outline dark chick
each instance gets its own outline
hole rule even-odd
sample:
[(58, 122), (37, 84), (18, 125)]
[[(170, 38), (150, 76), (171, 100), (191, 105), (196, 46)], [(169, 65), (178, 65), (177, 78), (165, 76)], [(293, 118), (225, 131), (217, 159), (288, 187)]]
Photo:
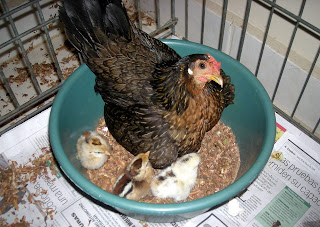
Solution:
[(114, 138), (125, 148), (134, 155), (150, 151), (149, 159), (154, 168), (164, 168), (176, 160), (178, 156), (197, 151), (200, 147), (204, 134), (212, 128), (220, 119), (223, 109), (233, 102), (234, 94), (234, 88), (230, 81), (230, 77), (225, 75), (220, 68), (220, 64), (209, 54), (197, 54), (180, 58), (176, 52), (160, 41), (149, 36), (142, 31), (136, 28), (128, 18), (126, 11), (120, 0), (77, 0), (65, 0), (60, 12), (61, 19), (65, 25), (67, 37), (79, 52), (86, 63), (96, 75), (96, 84), (95, 88), (105, 102), (104, 113), (106, 124)]
[(120, 175), (116, 181), (113, 187), (113, 193), (122, 197), (133, 200), (139, 200), (143, 198), (149, 194), (150, 190), (150, 185), (152, 178), (154, 174), (154, 171), (149, 162), (149, 156), (150, 152), (145, 153), (141, 153), (134, 158), (125, 169), (123, 174)]

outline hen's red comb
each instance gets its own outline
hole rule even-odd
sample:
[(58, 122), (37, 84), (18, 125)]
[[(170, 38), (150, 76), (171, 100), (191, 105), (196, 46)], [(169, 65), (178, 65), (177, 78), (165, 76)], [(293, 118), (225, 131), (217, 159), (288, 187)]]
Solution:
[(221, 62), (217, 62), (213, 56), (212, 57), (209, 53), (205, 54), (209, 57), (209, 62), (212, 63), (213, 66), (215, 70), (220, 71), (221, 66)]

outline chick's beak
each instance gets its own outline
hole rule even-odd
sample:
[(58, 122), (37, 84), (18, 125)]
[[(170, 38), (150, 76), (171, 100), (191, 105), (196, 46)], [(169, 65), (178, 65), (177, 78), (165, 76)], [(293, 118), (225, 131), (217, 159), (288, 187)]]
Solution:
[(208, 79), (214, 81), (222, 87), (223, 87), (223, 79), (221, 75), (219, 74), (221, 73), (214, 73), (216, 74), (211, 74), (207, 75)]

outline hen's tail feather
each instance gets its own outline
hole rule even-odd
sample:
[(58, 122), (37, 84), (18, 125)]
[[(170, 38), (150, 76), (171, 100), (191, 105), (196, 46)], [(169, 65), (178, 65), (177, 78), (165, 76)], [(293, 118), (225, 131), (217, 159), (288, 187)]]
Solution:
[(223, 78), (223, 84), (224, 84), (222, 92), (224, 97), (224, 100), (225, 108), (229, 105), (234, 103), (234, 95), (235, 91), (234, 86), (231, 82), (230, 76), (227, 76), (222, 69), (220, 72)]
[(130, 34), (131, 34), (130, 29), (130, 25), (128, 16), (126, 10), (122, 4), (121, 5), (121, 0), (119, 1), (110, 1), (110, 3), (105, 5), (105, 11), (103, 15), (103, 20), (107, 35), (109, 33), (113, 34), (117, 36), (123, 36), (127, 39), (129, 40), (131, 39)]
[(129, 20), (125, 9), (120, 0), (109, 0), (105, 1), (101, 0), (63, 0), (63, 6), (59, 11), (61, 19), (65, 25), (67, 36), (71, 43), (83, 54), (85, 58), (92, 57), (97, 57), (97, 48), (96, 43), (104, 44), (106, 40), (115, 37), (123, 36), (127, 39), (130, 39), (131, 33)]

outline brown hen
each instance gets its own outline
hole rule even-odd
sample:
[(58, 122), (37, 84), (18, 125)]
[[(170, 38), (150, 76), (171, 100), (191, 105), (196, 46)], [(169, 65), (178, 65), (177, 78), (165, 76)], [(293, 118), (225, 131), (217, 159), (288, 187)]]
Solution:
[(200, 147), (204, 134), (212, 128), (220, 119), (223, 109), (233, 102), (234, 94), (234, 87), (230, 82), (230, 77), (225, 75), (220, 68), (220, 64), (210, 54), (194, 54), (182, 58), (172, 49), (160, 41), (149, 36), (142, 31), (136, 28), (128, 18), (126, 11), (120, 0), (65, 0), (63, 6), (60, 10), (60, 16), (65, 25), (67, 37), (80, 53), (84, 61), (96, 75), (96, 91), (100, 93), (105, 103), (104, 114), (106, 124), (114, 138), (125, 148), (134, 155), (150, 151), (149, 159), (154, 168), (164, 168), (176, 160), (178, 156), (197, 151)]

